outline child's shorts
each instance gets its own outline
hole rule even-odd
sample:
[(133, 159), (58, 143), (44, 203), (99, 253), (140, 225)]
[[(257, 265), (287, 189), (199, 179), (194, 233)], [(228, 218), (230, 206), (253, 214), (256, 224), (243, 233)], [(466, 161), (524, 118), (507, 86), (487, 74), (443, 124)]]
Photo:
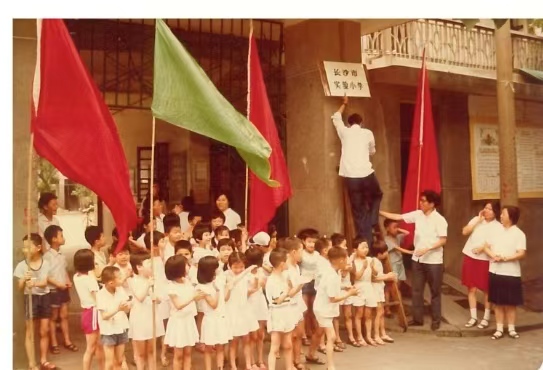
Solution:
[(305, 295), (314, 296), (316, 295), (315, 284), (315, 280), (313, 280), (310, 282), (305, 284), (302, 288), (302, 294)]
[(128, 330), (126, 330), (122, 333), (118, 334), (105, 335), (101, 335), (100, 338), (102, 345), (107, 346), (116, 346), (126, 344), (128, 341)]
[(318, 315), (320, 314), (315, 313), (315, 316), (318, 323), (319, 327), (324, 328), (333, 328), (333, 317), (325, 317)]
[(26, 320), (30, 320), (30, 313), (32, 312), (32, 319), (49, 319), (51, 316), (51, 300), (50, 293), (42, 295), (32, 294), (32, 310), (30, 312), (29, 301), (29, 295), (25, 294), (24, 298), (25, 308), (25, 314)]
[(64, 304), (69, 303), (70, 299), (69, 291), (70, 290), (67, 289), (63, 290), (51, 290), (50, 295), (51, 307), (57, 308)]
[(98, 312), (94, 306), (90, 308), (86, 308), (82, 310), (81, 317), (81, 327), (84, 334), (91, 334), (99, 330), (98, 321)]

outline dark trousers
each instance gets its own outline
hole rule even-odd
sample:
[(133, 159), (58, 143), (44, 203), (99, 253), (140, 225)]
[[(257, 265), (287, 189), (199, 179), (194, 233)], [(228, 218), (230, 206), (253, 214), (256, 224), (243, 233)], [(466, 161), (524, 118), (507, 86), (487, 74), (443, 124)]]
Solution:
[(363, 237), (367, 239), (370, 246), (373, 240), (372, 227), (378, 223), (380, 205), (383, 194), (374, 172), (366, 177), (360, 178), (345, 178), (351, 204), (354, 221), (356, 229), (357, 237)]
[(423, 323), (424, 290), (426, 283), (428, 283), (431, 291), (431, 305), (432, 323), (439, 323), (441, 320), (441, 289), (443, 278), (443, 264), (429, 264), (412, 261), (412, 268), (413, 273), (412, 284), (412, 300), (413, 322)]

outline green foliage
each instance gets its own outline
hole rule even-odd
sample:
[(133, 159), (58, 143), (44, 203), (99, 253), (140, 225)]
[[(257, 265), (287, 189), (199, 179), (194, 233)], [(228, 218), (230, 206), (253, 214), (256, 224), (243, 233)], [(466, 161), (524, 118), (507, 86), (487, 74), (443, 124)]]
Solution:
[(58, 172), (54, 166), (44, 158), (38, 157), (38, 173), (37, 186), (39, 193), (47, 192), (51, 192), (56, 193), (58, 189), (59, 180), (58, 176)]
[(79, 200), (80, 205), (83, 209), (94, 203), (94, 193), (86, 187), (82, 185), (78, 184), (74, 184), (74, 190), (72, 190), (71, 195), (73, 196), (77, 196)]

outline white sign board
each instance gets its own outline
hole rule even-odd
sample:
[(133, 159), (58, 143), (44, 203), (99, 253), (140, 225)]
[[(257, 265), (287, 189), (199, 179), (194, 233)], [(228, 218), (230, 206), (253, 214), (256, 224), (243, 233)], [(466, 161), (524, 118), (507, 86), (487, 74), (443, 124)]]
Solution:
[(325, 88), (325, 92), (327, 96), (344, 96), (346, 95), (350, 97), (371, 97), (369, 88), (363, 64), (359, 63), (349, 63), (324, 61), (323, 63), (327, 81), (328, 89)]

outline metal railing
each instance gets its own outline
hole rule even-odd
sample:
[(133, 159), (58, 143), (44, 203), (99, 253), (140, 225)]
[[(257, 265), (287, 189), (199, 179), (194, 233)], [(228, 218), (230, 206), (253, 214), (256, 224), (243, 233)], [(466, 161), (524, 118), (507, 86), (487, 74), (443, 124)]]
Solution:
[[(362, 37), (362, 60), (370, 68), (381, 67), (386, 65), (373, 62), (380, 58), (392, 57), (394, 60), (387, 59), (389, 64), (403, 64), (421, 60), (423, 49), (426, 48), (426, 60), (431, 64), (468, 68), (475, 74), (479, 72), (487, 73), (496, 71), (496, 64), (494, 30), (490, 28), (477, 26), (469, 30), (460, 22), (448, 20), (425, 19), (409, 22), (367, 35)], [(526, 68), (537, 70), (543, 70), (543, 38), (512, 31), (513, 51), (514, 58), (513, 63), (515, 69)]]

